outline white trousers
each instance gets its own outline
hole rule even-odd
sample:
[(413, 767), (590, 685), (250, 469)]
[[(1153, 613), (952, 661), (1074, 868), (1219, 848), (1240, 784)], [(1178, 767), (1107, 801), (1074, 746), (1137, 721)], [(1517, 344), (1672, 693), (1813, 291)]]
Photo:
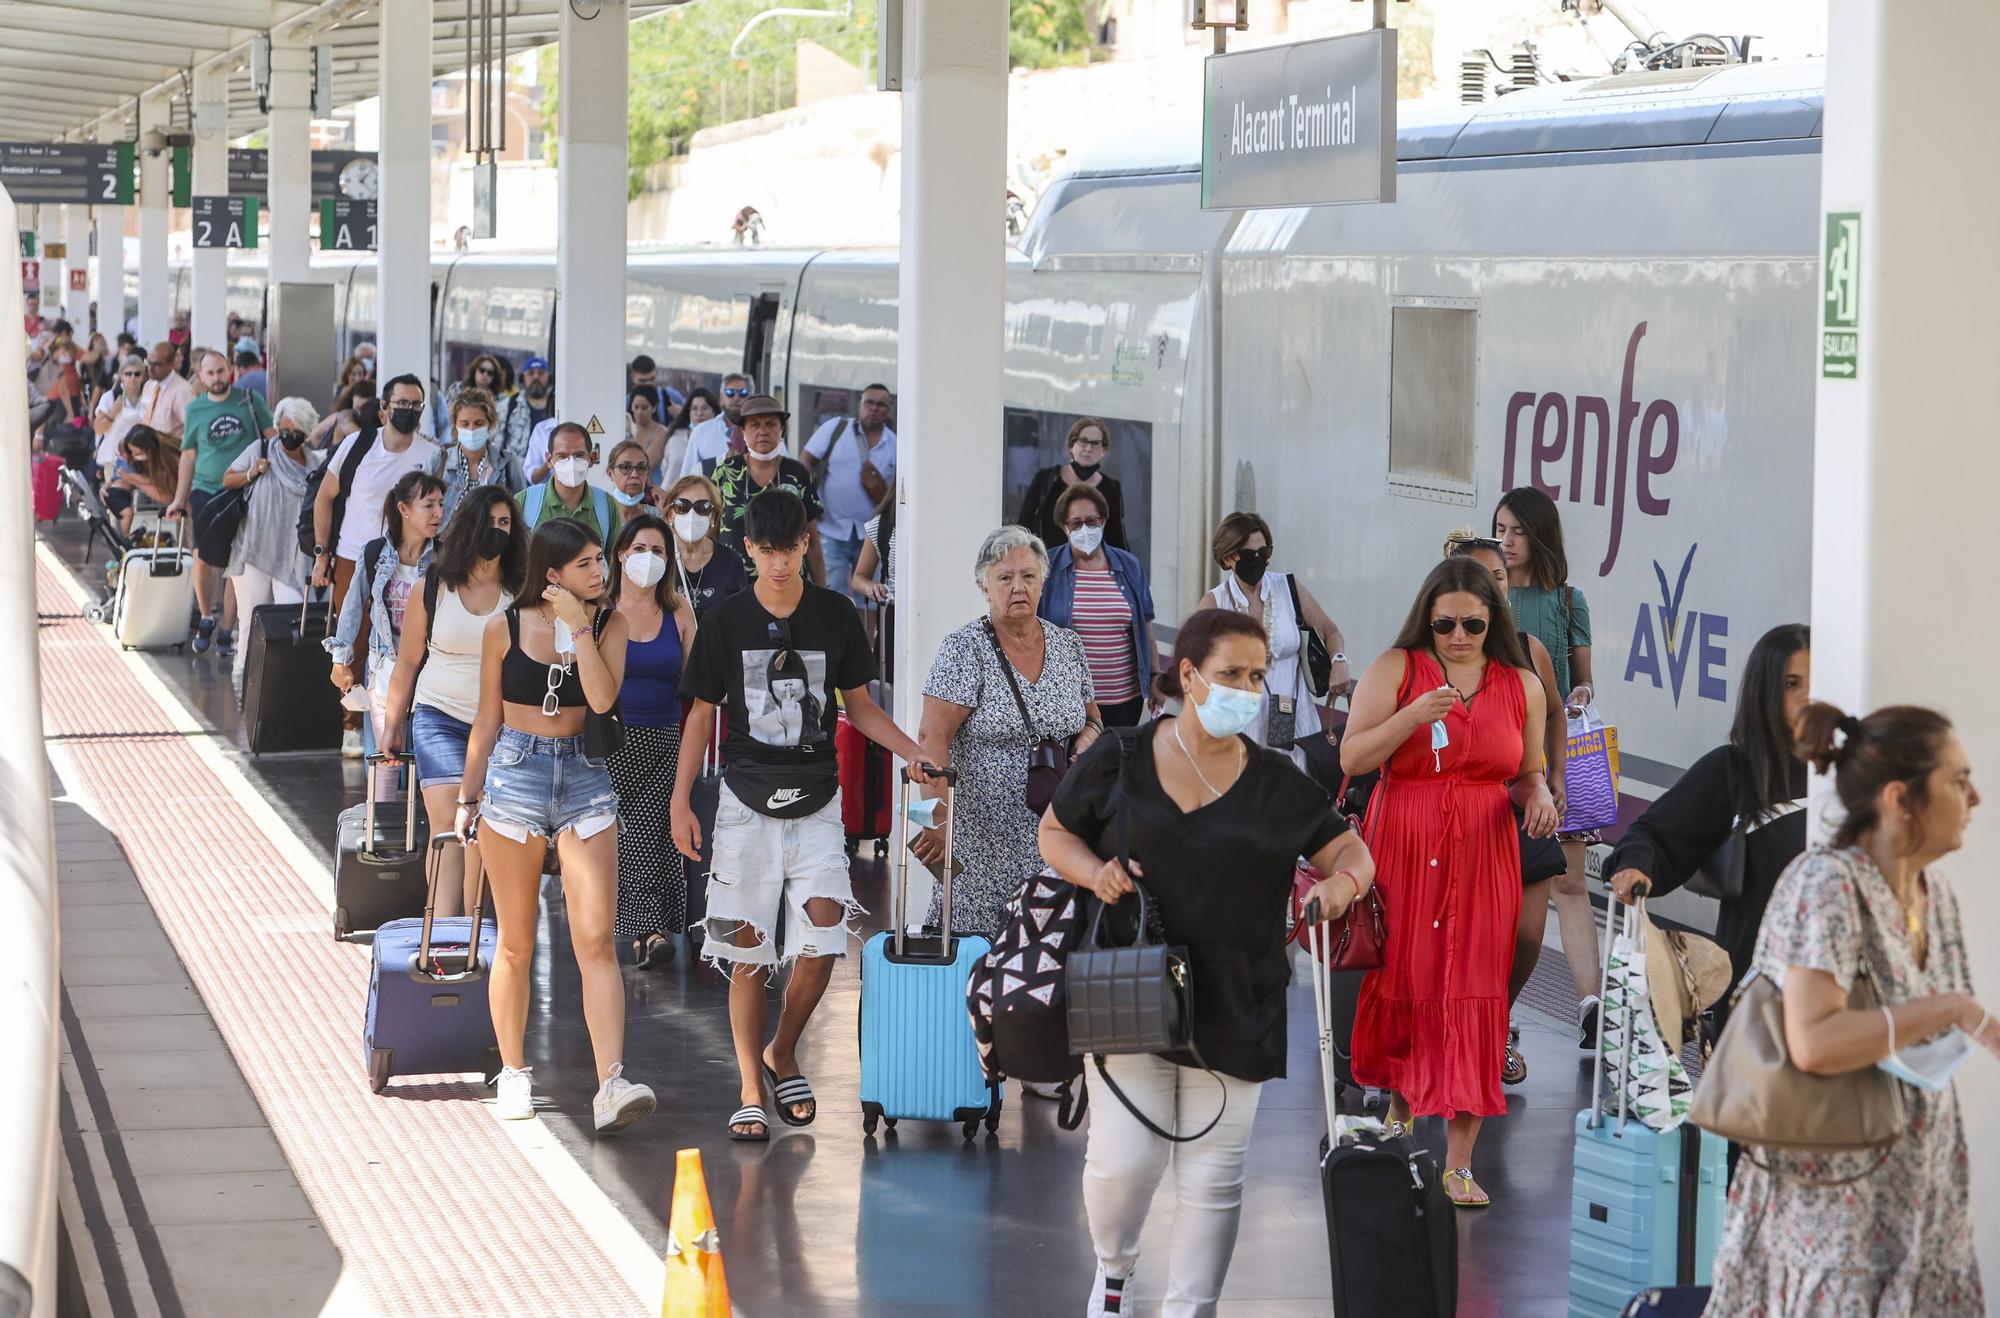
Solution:
[(1213, 1120), (1227, 1090), (1227, 1105), (1218, 1124), (1198, 1140), (1174, 1145), (1148, 1131), (1104, 1084), (1093, 1059), (1084, 1060), (1091, 1115), (1082, 1191), (1095, 1252), (1107, 1277), (1128, 1278), (1136, 1265), (1142, 1230), (1160, 1178), (1172, 1161), (1177, 1212), (1169, 1243), (1164, 1318), (1198, 1318), (1215, 1312), (1238, 1230), (1247, 1146), (1263, 1084), (1181, 1067), (1150, 1055), (1118, 1055), (1105, 1058), (1106, 1068), (1127, 1097), (1160, 1129), (1190, 1135)]
[(276, 581), (271, 575), (253, 566), (244, 564), (240, 573), (227, 579), (235, 591), (240, 625), (246, 625), (254, 608), (267, 603), (301, 604), (303, 597), (298, 588)]

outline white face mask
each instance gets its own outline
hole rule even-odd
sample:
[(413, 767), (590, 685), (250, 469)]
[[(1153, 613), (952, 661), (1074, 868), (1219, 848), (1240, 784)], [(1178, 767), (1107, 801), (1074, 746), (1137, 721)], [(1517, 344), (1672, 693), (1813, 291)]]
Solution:
[(638, 550), (628, 555), (623, 564), (625, 575), (634, 585), (642, 589), (649, 589), (656, 585), (665, 574), (666, 564), (664, 557), (649, 550)]
[(487, 427), (478, 427), (470, 428), (460, 427), (457, 432), (458, 443), (468, 452), (479, 453), (485, 450), (491, 438), (491, 430)]
[(691, 543), (702, 539), (708, 534), (711, 518), (693, 511), (675, 515), (673, 523), (677, 535), (681, 540)]
[(1102, 527), (1082, 526), (1068, 533), (1068, 540), (1077, 556), (1087, 557), (1095, 553), (1103, 541), (1104, 531)]
[(558, 459), (551, 464), (551, 471), (556, 481), (563, 485), (573, 487), (585, 484), (590, 466), (589, 458), (581, 456), (572, 456)]

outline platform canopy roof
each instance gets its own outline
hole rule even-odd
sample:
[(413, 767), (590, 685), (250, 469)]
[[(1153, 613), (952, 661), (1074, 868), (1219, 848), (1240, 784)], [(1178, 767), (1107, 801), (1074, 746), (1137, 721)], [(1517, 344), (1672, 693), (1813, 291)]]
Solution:
[[(0, 0), (0, 141), (97, 140), (101, 123), (117, 123), (122, 139), (136, 136), (138, 98), (152, 93), (173, 98), (175, 129), (187, 129), (194, 71), (214, 66), (229, 70), (230, 137), (262, 130), (267, 121), (249, 77), (252, 44), (266, 32), (276, 41), (333, 46), (334, 102), (341, 107), (378, 94), (379, 11), (383, 3), (429, 5), (432, 12), (434, 76), (457, 72), (478, 56), (483, 13), (491, 13), (491, 45), (498, 54), (503, 16), (507, 56), (555, 41), (564, 2), (588, 12), (615, 7), (604, 0)], [(631, 0), (628, 9), (635, 19), (667, 8), (681, 0)]]

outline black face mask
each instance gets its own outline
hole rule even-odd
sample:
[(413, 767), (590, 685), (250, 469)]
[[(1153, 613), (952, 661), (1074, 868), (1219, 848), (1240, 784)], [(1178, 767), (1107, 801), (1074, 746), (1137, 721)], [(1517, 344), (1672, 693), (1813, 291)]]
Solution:
[(1093, 478), (1100, 469), (1101, 464), (1083, 464), (1072, 459), (1070, 465), (1081, 480), (1088, 481)]
[(354, 415), (357, 423), (365, 427), (379, 427), (381, 420), (379, 400), (367, 400), (354, 407)]
[(1272, 551), (1269, 547), (1256, 550), (1246, 550), (1240, 553), (1234, 568), (1235, 575), (1247, 586), (1257, 586), (1266, 572), (1270, 562)]
[(493, 560), (501, 556), (511, 543), (512, 536), (510, 530), (490, 525), (482, 531), (478, 551), (482, 559)]
[(419, 407), (393, 407), (389, 413), (389, 424), (400, 433), (406, 435), (414, 433), (417, 428), (423, 409)]
[(304, 432), (292, 430), (280, 430), (277, 437), (286, 450), (295, 452), (303, 446), (307, 437)]

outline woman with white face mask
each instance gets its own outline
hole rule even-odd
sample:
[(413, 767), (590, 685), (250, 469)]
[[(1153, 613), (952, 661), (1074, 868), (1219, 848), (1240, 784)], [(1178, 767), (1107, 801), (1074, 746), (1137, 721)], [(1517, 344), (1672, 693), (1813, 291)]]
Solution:
[(1152, 684), (1156, 654), (1152, 628), (1154, 609), (1145, 567), (1133, 554), (1106, 542), (1111, 507), (1103, 494), (1089, 484), (1071, 485), (1057, 500), (1055, 516), (1067, 539), (1051, 551), (1049, 579), (1041, 600), (1040, 617), (1073, 630), (1081, 637), (1097, 701), (1107, 727), (1128, 727), (1138, 724)]
[(498, 407), (492, 395), (479, 387), (462, 387), (450, 407), (450, 423), (445, 439), (446, 448), (441, 474), (447, 485), (445, 515), (448, 524), (467, 491), (482, 485), (499, 485), (516, 494), (527, 484), (519, 459), (505, 455), (498, 441)]
[(666, 490), (664, 510), (674, 538), (676, 582), (681, 594), (691, 602), (697, 621), (721, 601), (749, 587), (748, 575), (735, 552), (718, 552), (720, 497), (714, 485), (704, 476), (692, 475), (675, 480)]
[(686, 930), (687, 897), (683, 862), (668, 833), (668, 810), (680, 749), (680, 674), (695, 633), (694, 609), (678, 588), (673, 531), (651, 510), (636, 510), (628, 519), (613, 545), (609, 595), (629, 634), (620, 693), (626, 737), (625, 747), (610, 757), (609, 769), (619, 802), (619, 891), (614, 937), (631, 940), (634, 963), (655, 970), (672, 963), (676, 949), (671, 937)]
[[(1187, 947), (1193, 988), (1190, 1052), (1105, 1056), (1085, 1069), (1091, 1115), (1082, 1191), (1098, 1268), (1087, 1314), (1124, 1312), (1148, 1210), (1171, 1157), (1178, 1204), (1164, 1256), (1164, 1314), (1179, 1318), (1214, 1313), (1233, 1249), (1242, 1200), (1245, 1155), (1263, 1084), (1283, 1073), (1287, 1048), (1286, 994), (1292, 972), (1284, 932), (1296, 861), (1304, 855), (1326, 876), (1309, 895), (1322, 918), (1338, 917), (1373, 884), (1371, 854), (1321, 789), (1282, 755), (1246, 735), (1259, 710), (1270, 654), (1261, 623), (1236, 611), (1203, 608), (1182, 623), (1162, 686), (1183, 704), (1179, 713), (1132, 731), (1113, 732), (1072, 768), (1039, 825), (1039, 850), (1060, 877), (1117, 908), (1105, 914), (1130, 928), (1135, 880), (1164, 924), (1164, 942)], [(1129, 870), (1117, 857), (1120, 822), (1126, 833)]]

